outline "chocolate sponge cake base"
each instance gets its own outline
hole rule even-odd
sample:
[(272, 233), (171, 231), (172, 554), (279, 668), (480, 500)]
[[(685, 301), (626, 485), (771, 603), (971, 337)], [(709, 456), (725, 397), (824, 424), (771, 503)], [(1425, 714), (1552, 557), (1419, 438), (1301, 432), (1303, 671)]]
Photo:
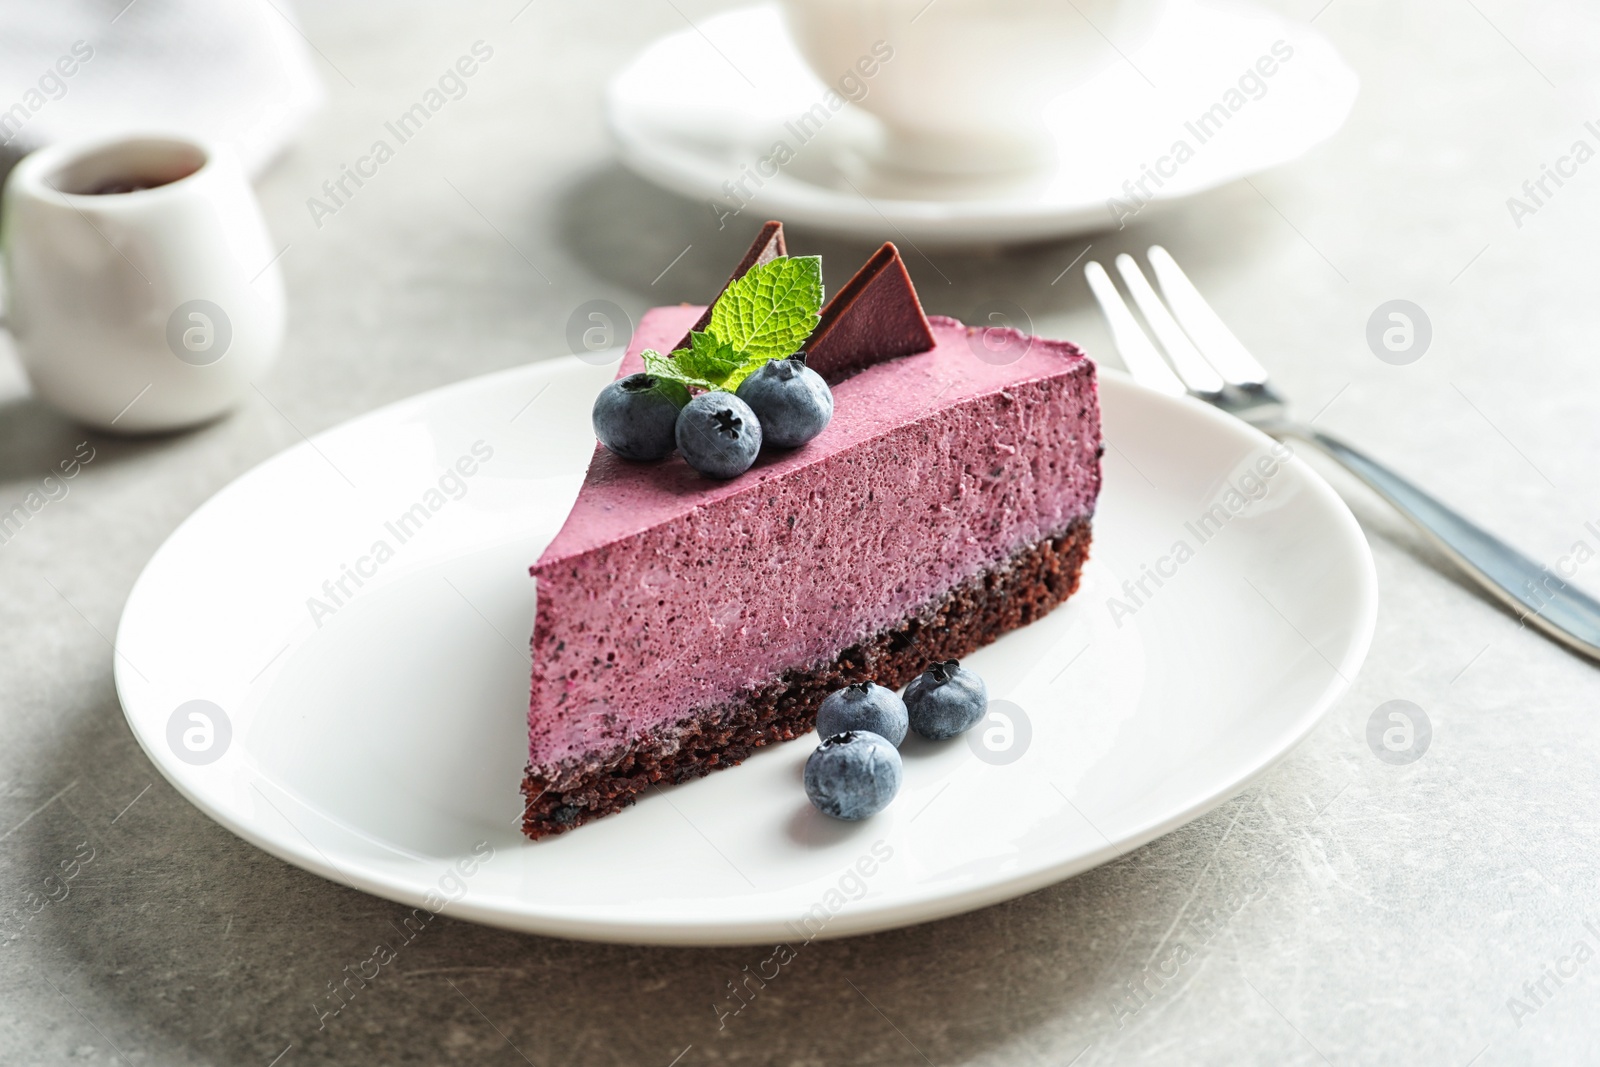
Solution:
[(1035, 621), (1066, 600), (1077, 589), (1092, 537), (1089, 519), (1081, 519), (1056, 536), (1040, 540), (991, 569), (959, 585), (900, 624), (840, 653), (833, 661), (811, 670), (792, 670), (737, 702), (696, 710), (669, 728), (648, 732), (615, 751), (526, 771), (523, 831), (532, 840), (556, 835), (631, 805), (650, 785), (680, 783), (744, 761), (757, 747), (798, 737), (813, 729), (818, 708), (828, 694), (851, 683), (868, 679), (897, 690), (934, 662), (965, 656), (1012, 630)]

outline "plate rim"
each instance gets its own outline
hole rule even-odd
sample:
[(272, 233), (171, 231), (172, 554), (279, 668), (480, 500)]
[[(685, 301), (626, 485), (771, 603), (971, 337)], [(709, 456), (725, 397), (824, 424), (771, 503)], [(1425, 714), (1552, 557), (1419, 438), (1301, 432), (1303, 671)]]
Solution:
[[(906, 927), (963, 914), (1031, 893), (1105, 864), (1175, 830), (1238, 796), (1295, 750), (1354, 683), (1375, 635), (1379, 597), (1375, 562), (1364, 533), (1347, 504), (1314, 467), (1303, 461), (1297, 466), (1305, 487), (1331, 512), (1344, 547), (1359, 566), (1351, 640), (1325, 686), (1299, 712), (1282, 745), (1255, 760), (1248, 771), (1181, 810), (1150, 821), (1102, 847), (1059, 862), (951, 894), (930, 891), (914, 898), (868, 906), (868, 899), (834, 914), (826, 928), (806, 940), (828, 940)], [(425, 906), (429, 889), (357, 867), (352, 873), (331, 861), (286, 815), (278, 814), (309, 846), (299, 849), (288, 834), (275, 837), (190, 788), (182, 778), (176, 760), (142, 732), (129, 705), (137, 700), (126, 660), (119, 654), (151, 577), (152, 566), (169, 546), (244, 480), (294, 454), (312, 454), (325, 439), (365, 422), (391, 419), (462, 392), (488, 388), (496, 381), (539, 371), (554, 376), (583, 362), (565, 355), (479, 375), (399, 399), (331, 426), (266, 458), (229, 480), (173, 529), (142, 568), (124, 603), (111, 653), (119, 706), (133, 737), (167, 782), (206, 817), (276, 858), (329, 881), (408, 906)], [(793, 934), (783, 919), (709, 920), (705, 918), (609, 919), (561, 905), (528, 910), (474, 903), (470, 893), (435, 912), (518, 932), (596, 942), (692, 946), (760, 944)], [(1172, 397), (1141, 386), (1123, 371), (1096, 364), (1100, 381), (1154, 403), (1180, 405), (1203, 421), (1256, 447), (1273, 447), (1273, 438), (1193, 397)], [(256, 780), (273, 783), (255, 768)]]

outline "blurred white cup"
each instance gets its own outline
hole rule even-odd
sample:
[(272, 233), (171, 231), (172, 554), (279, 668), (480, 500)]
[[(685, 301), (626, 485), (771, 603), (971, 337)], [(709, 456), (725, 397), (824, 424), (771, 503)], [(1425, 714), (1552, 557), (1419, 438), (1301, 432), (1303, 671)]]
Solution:
[(782, 0), (791, 38), (815, 74), (831, 86), (845, 76), (864, 74), (863, 58), (875, 69), (856, 104), (882, 121), (886, 135), (882, 161), (906, 170), (955, 175), (979, 175), (1032, 169), (1056, 160), (1058, 149), (1050, 140), (1040, 112), (1049, 100), (1099, 73), (1152, 35), (1167, 0)]
[(201, 424), (231, 409), (275, 357), (284, 333), (284, 292), (272, 245), (254, 193), (232, 152), (179, 135), (153, 134), (61, 143), (31, 153), (14, 168), (5, 184), (0, 243), (7, 284), (6, 321), (37, 396), (88, 426), (133, 434)]

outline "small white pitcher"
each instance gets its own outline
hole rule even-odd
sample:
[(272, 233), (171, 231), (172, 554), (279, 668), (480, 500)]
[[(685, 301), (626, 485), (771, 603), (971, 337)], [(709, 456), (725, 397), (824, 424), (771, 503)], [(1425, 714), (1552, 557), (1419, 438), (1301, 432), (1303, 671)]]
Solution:
[(285, 320), (283, 284), (264, 219), (244, 173), (229, 151), (181, 135), (151, 134), (57, 144), (24, 157), (7, 179), (0, 217), (0, 254), (7, 280), (7, 322), (37, 396), (65, 413), (98, 429), (128, 433), (177, 429), (211, 420), (233, 408), (274, 358), (282, 341)]

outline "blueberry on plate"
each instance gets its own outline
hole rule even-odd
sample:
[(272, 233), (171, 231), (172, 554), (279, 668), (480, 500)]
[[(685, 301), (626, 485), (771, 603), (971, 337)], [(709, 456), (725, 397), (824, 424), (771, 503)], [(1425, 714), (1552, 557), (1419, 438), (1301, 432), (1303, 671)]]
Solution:
[(797, 447), (817, 436), (831, 420), (834, 405), (831, 390), (821, 376), (806, 366), (805, 353), (799, 352), (786, 359), (769, 361), (748, 376), (738, 387), (737, 395), (749, 405), (761, 422), (765, 444), (786, 448)]
[(987, 706), (987, 687), (978, 675), (960, 666), (957, 660), (934, 664), (910, 683), (905, 694), (910, 729), (929, 740), (946, 740), (965, 732), (984, 717)]
[(829, 695), (821, 704), (817, 718), (817, 731), (823, 738), (850, 731), (866, 731), (882, 736), (897, 746), (904, 740), (908, 727), (908, 715), (906, 705), (894, 691), (869, 680), (850, 685)]
[(866, 731), (849, 731), (827, 737), (808, 759), (804, 774), (805, 791), (812, 804), (825, 815), (844, 820), (862, 820), (883, 810), (897, 793), (902, 781), (902, 762), (898, 750), (885, 737)]
[(701, 474), (718, 479), (729, 479), (745, 472), (754, 462), (763, 441), (763, 428), (758, 418), (746, 403), (733, 394), (718, 391), (703, 393), (693, 398), (678, 415), (675, 430), (675, 440), (686, 461)]
[(681, 409), (690, 402), (687, 389), (680, 383), (658, 378), (645, 373), (636, 373), (611, 383), (600, 394), (593, 407), (592, 422), (596, 436), (607, 449), (625, 459), (641, 461), (659, 460), (670, 454), (675, 446), (675, 426)]

